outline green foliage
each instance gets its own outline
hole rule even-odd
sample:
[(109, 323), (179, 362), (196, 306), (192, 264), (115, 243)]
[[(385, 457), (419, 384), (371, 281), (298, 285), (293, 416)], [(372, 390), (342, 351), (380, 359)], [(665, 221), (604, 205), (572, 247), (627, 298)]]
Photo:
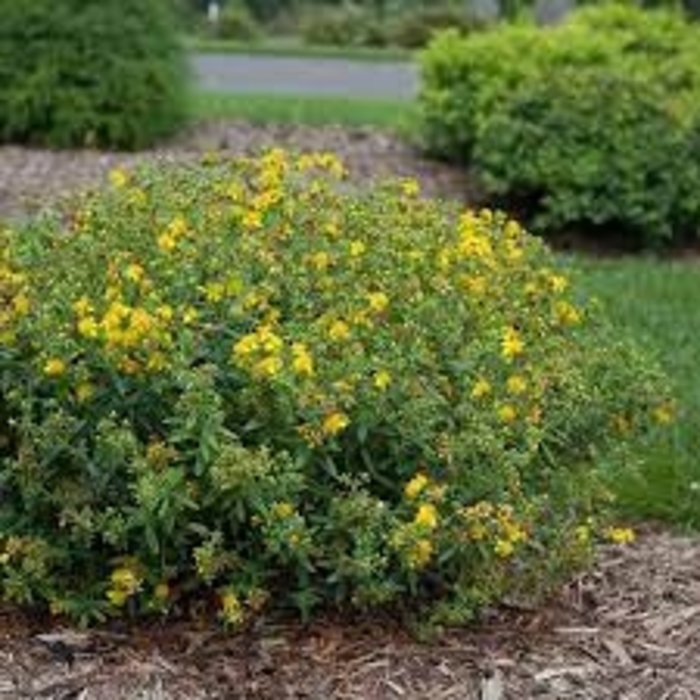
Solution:
[(86, 146), (140, 148), (172, 132), (181, 124), (185, 113), (184, 64), (169, 5), (163, 0), (60, 0), (38, 0), (31, 2), (0, 1), (0, 141), (48, 145), (56, 147)]
[(301, 25), (301, 35), (308, 44), (347, 46), (395, 46), (411, 49), (425, 47), (435, 32), (451, 27), (463, 34), (482, 28), (482, 24), (461, 6), (442, 2), (428, 5), (420, 3), (406, 7), (397, 7), (391, 12), (382, 12), (365, 4), (345, 4), (307, 9)]
[(254, 17), (245, 6), (232, 4), (225, 6), (221, 12), (216, 28), (215, 37), (222, 39), (226, 39), (246, 41), (251, 41), (260, 37), (262, 32), (260, 27)]
[(697, 28), (686, 23), (680, 14), (666, 11), (646, 11), (630, 6), (608, 5), (583, 9), (568, 22), (556, 28), (508, 27), (463, 40), (450, 32), (438, 38), (422, 56), (423, 86), (421, 97), (422, 133), (427, 148), (435, 153), (472, 166), (489, 191), (524, 205), (538, 216), (534, 221), (550, 230), (560, 227), (611, 224), (628, 231), (632, 241), (653, 245), (695, 234), (699, 217), (697, 135), (700, 118), (700, 63)]
[(307, 616), (315, 607), (401, 604), (449, 623), (464, 620), (493, 600), (541, 591), (588, 558), (592, 537), (605, 528), (606, 493), (601, 487), (600, 459), (672, 410), (660, 372), (577, 294), (544, 245), (501, 214), (466, 211), (420, 198), (415, 181), (377, 183), (367, 194), (345, 184), (342, 164), (329, 153), (294, 156), (273, 150), (259, 157), (132, 173), (116, 170), (108, 190), (80, 198), (56, 214), (0, 234), (0, 437), (0, 599), (39, 604), (81, 618), (180, 610), (191, 602), (211, 600), (227, 623), (239, 626), (257, 615), (267, 601), (294, 606)]
[(310, 45), (362, 46), (383, 46), (387, 43), (386, 30), (375, 13), (360, 5), (344, 4), (338, 6), (313, 8), (306, 12), (301, 21), (300, 32), (303, 40)]
[(465, 35), (477, 29), (482, 29), (482, 24), (476, 18), (468, 14), (463, 5), (439, 4), (423, 6), (411, 11), (398, 12), (395, 16), (388, 18), (388, 40), (390, 44), (412, 49), (425, 47), (437, 31), (453, 28)]
[(605, 73), (566, 70), (534, 84), (527, 84), (487, 119), (474, 155), (474, 162), (488, 191), (499, 194), (516, 194), (537, 213), (534, 220), (539, 229), (556, 231), (578, 222), (627, 228), (628, 244), (652, 246), (672, 237), (673, 232), (694, 230), (700, 210), (696, 205), (689, 213), (683, 210), (688, 197), (695, 197), (694, 205), (700, 204), (694, 193), (700, 185), (699, 153), (691, 145), (678, 119), (663, 108), (663, 91), (649, 81), (631, 76), (623, 66), (620, 70), (607, 69)]

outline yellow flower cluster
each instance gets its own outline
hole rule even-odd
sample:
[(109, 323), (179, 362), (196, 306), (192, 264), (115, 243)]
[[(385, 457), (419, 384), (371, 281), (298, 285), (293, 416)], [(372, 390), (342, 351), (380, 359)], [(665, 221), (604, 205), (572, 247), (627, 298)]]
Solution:
[[(12, 344), (15, 339), (15, 325), (17, 321), (28, 314), (31, 306), (28, 294), (26, 276), (15, 269), (11, 264), (8, 250), (2, 250), (0, 254), (0, 344)], [(0, 234), (0, 245), (3, 238)]]
[(487, 543), (499, 557), (507, 558), (513, 555), (518, 545), (525, 543), (529, 538), (529, 529), (526, 523), (517, 519), (513, 507), (506, 504), (496, 504), (486, 501), (482, 501), (474, 505), (463, 508), (461, 514), (466, 526), (465, 534), (468, 540)]
[(399, 553), (406, 566), (412, 570), (421, 570), (428, 565), (433, 555), (435, 547), (434, 539), (440, 526), (440, 516), (437, 505), (443, 500), (445, 493), (445, 487), (434, 482), (423, 472), (418, 472), (404, 485), (404, 495), (413, 510), (413, 516), (411, 520), (398, 526), (390, 535), (390, 546)]
[(142, 578), (136, 571), (134, 567), (127, 566), (123, 566), (114, 570), (110, 577), (110, 586), (106, 594), (109, 601), (116, 607), (122, 607), (127, 601), (130, 598), (140, 590), (142, 583)]
[[(284, 366), (283, 355), (285, 348), (285, 343), (270, 324), (261, 324), (251, 333), (245, 335), (234, 344), (232, 358), (234, 363), (241, 368), (251, 372), (254, 376), (264, 378), (273, 378), (280, 374)], [(311, 357), (305, 349), (303, 353), (297, 348), (297, 359), (301, 354), (311, 362)]]

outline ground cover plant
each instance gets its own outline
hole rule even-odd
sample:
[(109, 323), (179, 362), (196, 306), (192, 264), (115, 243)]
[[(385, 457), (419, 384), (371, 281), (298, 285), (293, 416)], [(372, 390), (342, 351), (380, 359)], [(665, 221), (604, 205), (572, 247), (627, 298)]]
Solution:
[(572, 227), (607, 228), (624, 232), (630, 247), (683, 243), (696, 236), (700, 209), (697, 145), (698, 140), (700, 81), (697, 26), (672, 11), (646, 11), (633, 6), (612, 5), (582, 9), (561, 26), (549, 28), (515, 25), (465, 39), (453, 33), (443, 34), (422, 56), (423, 87), (421, 92), (422, 136), (429, 151), (472, 167), (488, 192), (520, 210), (540, 230), (555, 232)]
[(672, 407), (661, 372), (579, 298), (545, 246), (507, 218), (488, 211), (473, 213), (419, 198), (415, 181), (387, 183), (364, 195), (342, 182), (343, 166), (330, 154), (291, 156), (273, 150), (260, 158), (132, 173), (116, 170), (109, 191), (78, 199), (60, 213), (2, 233), (0, 356), (0, 489), (0, 595), (4, 600), (45, 605), (79, 619), (183, 610), (202, 590), (230, 625), (244, 624), (269, 603), (296, 606), (305, 616), (318, 606), (368, 607), (402, 603), (444, 622), (464, 621), (493, 600), (541, 591), (586, 561), (593, 539), (604, 531), (607, 500), (599, 460), (626, 439), (665, 419)]
[(39, 0), (29, 3), (1, 0), (0, 10), (0, 141), (60, 147), (110, 147), (124, 149), (141, 148), (179, 129), (186, 115), (185, 66), (180, 42), (167, 0), (60, 0)]

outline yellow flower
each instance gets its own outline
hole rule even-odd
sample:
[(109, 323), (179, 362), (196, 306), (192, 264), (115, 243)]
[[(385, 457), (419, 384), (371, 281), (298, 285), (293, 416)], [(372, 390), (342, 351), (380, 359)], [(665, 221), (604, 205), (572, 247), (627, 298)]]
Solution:
[(94, 386), (89, 382), (83, 382), (78, 384), (75, 390), (76, 398), (78, 402), (82, 403), (89, 399), (94, 393)]
[(434, 505), (427, 503), (425, 503), (420, 505), (415, 516), (414, 521), (415, 524), (431, 530), (436, 528), (438, 523), (438, 518), (437, 511)]
[(391, 374), (385, 370), (381, 370), (376, 372), (374, 376), (374, 386), (381, 391), (386, 390), (391, 383), (392, 379)]
[(669, 404), (663, 404), (656, 407), (653, 411), (653, 417), (655, 421), (661, 425), (667, 425), (673, 422), (674, 418), (674, 414), (673, 409)]
[(335, 435), (341, 432), (349, 425), (350, 421), (348, 417), (345, 413), (338, 411), (334, 411), (326, 416), (322, 425), (322, 430), (325, 435)]
[(199, 312), (196, 308), (192, 306), (188, 306), (183, 310), (183, 314), (182, 318), (184, 325), (190, 325), (194, 323), (198, 320), (199, 316)]
[(415, 179), (411, 178), (407, 178), (402, 181), (401, 186), (401, 190), (404, 195), (408, 197), (413, 197), (417, 196), (420, 192), (420, 185)]
[(415, 569), (423, 569), (429, 562), (433, 552), (433, 546), (430, 540), (422, 538), (416, 541), (410, 550), (407, 558), (410, 568)]
[(225, 297), (226, 291), (225, 285), (221, 282), (210, 282), (205, 285), (203, 289), (205, 297), (208, 302), (215, 303), (219, 302)]
[(324, 251), (319, 252), (315, 253), (309, 257), (309, 262), (316, 270), (321, 271), (325, 271), (329, 267), (331, 260), (330, 255)]
[(234, 344), (233, 353), (235, 358), (244, 358), (256, 351), (259, 346), (259, 340), (257, 334), (251, 333), (245, 335), (238, 341)]
[(523, 353), (525, 345), (517, 329), (509, 325), (505, 330), (503, 334), (501, 343), (502, 355), (505, 359), (511, 359)]
[(350, 253), (351, 257), (358, 257), (362, 255), (366, 250), (366, 245), (361, 241), (352, 241), (350, 244)]
[(177, 243), (176, 239), (169, 233), (166, 232), (159, 235), (157, 239), (157, 244), (160, 249), (165, 252), (171, 252), (176, 247)]
[(510, 404), (503, 404), (498, 408), (497, 412), (500, 420), (505, 423), (511, 423), (515, 421), (517, 417), (517, 411), (515, 407)]
[(574, 532), (574, 536), (577, 542), (582, 545), (587, 545), (590, 543), (592, 534), (591, 529), (588, 525), (580, 525), (575, 528)]
[(507, 539), (498, 539), (494, 547), (494, 552), (499, 556), (503, 558), (507, 558), (513, 554), (515, 548), (513, 542)]
[(279, 357), (272, 355), (264, 358), (255, 365), (254, 372), (259, 375), (272, 378), (278, 375), (281, 371), (283, 367), (283, 362)]
[(134, 263), (127, 266), (125, 273), (126, 278), (136, 283), (142, 280), (145, 274), (144, 268), (138, 264)]
[(474, 399), (479, 399), (491, 393), (492, 388), (490, 383), (482, 377), (475, 382), (471, 392), (471, 397)]
[(116, 607), (122, 607), (126, 602), (130, 596), (128, 592), (117, 589), (109, 589), (106, 594), (106, 596), (110, 603)]
[(292, 345), (292, 352), (293, 356), (292, 367), (297, 374), (311, 376), (314, 374), (314, 370), (313, 359), (304, 344), (300, 343), (296, 343)]
[(251, 209), (246, 212), (242, 220), (242, 224), (244, 228), (250, 231), (256, 230), (262, 227), (262, 216), (259, 210)]
[(90, 315), (94, 310), (93, 306), (87, 296), (83, 295), (78, 300), (73, 303), (72, 307), (76, 314), (80, 316)]
[(558, 322), (564, 325), (578, 325), (581, 321), (581, 314), (578, 309), (568, 302), (564, 301), (558, 301), (555, 306), (555, 315)]
[(350, 329), (347, 323), (341, 320), (336, 320), (331, 324), (329, 331), (329, 336), (331, 340), (338, 341), (347, 339), (350, 335)]
[(12, 305), (15, 313), (20, 316), (24, 316), (29, 312), (31, 305), (30, 301), (27, 295), (23, 293), (20, 293), (13, 297), (12, 301)]
[(612, 542), (618, 544), (629, 544), (635, 541), (636, 537), (634, 531), (630, 528), (624, 527), (609, 527), (605, 533), (606, 537)]
[(519, 395), (524, 393), (527, 389), (528, 384), (525, 378), (520, 375), (513, 375), (508, 378), (506, 384), (507, 390), (509, 394), (515, 395)]
[(375, 292), (367, 295), (368, 302), (370, 307), (374, 312), (379, 313), (383, 312), (387, 307), (389, 303), (389, 298), (385, 293), (381, 292)]
[(119, 606), (123, 605), (127, 599), (139, 590), (142, 580), (131, 567), (122, 567), (114, 570), (110, 577), (111, 586), (107, 593), (107, 597), (114, 605)]
[(66, 373), (67, 368), (66, 363), (62, 360), (58, 358), (50, 358), (45, 364), (43, 370), (45, 375), (52, 377), (58, 377)]
[(78, 321), (77, 328), (80, 335), (87, 338), (96, 338), (99, 333), (99, 325), (93, 317), (89, 316), (85, 316)]
[(562, 293), (567, 289), (568, 285), (568, 280), (565, 276), (559, 275), (554, 274), (549, 277), (549, 282), (552, 289), (556, 293)]
[(273, 504), (272, 509), (272, 513), (276, 518), (283, 519), (288, 519), (294, 515), (295, 511), (293, 504), (285, 501), (286, 502), (277, 502)]
[(159, 601), (166, 601), (170, 596), (170, 588), (167, 582), (158, 583), (154, 589), (154, 598)]
[(109, 180), (111, 184), (114, 188), (119, 189), (124, 187), (128, 184), (129, 180), (129, 176), (128, 171), (121, 167), (116, 167), (110, 171), (109, 176)]
[(220, 599), (221, 605), (220, 615), (226, 624), (234, 626), (238, 625), (244, 620), (244, 612), (243, 607), (237, 595), (233, 592), (229, 590), (224, 592)]
[(429, 479), (424, 473), (418, 473), (407, 483), (404, 489), (404, 494), (408, 500), (413, 500), (418, 497), (421, 492), (429, 485)]
[(174, 315), (174, 312), (172, 307), (166, 304), (163, 304), (156, 309), (156, 314), (159, 319), (167, 323), (167, 322), (171, 321)]

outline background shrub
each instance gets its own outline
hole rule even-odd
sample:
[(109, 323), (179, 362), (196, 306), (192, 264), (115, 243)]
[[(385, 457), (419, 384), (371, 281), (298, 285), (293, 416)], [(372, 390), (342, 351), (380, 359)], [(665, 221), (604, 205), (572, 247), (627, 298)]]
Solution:
[(465, 35), (484, 26), (480, 22), (465, 9), (464, 5), (438, 4), (423, 6), (410, 10), (405, 10), (387, 19), (389, 43), (410, 49), (423, 47), (427, 45), (432, 37), (437, 31), (452, 28)]
[(699, 153), (693, 148), (681, 122), (663, 107), (664, 93), (652, 82), (631, 76), (624, 68), (601, 71), (563, 71), (533, 82), (528, 81), (487, 119), (475, 151), (474, 162), (488, 193), (519, 196), (520, 204), (535, 214), (535, 222), (540, 230), (557, 231), (580, 222), (616, 227), (622, 233), (627, 232), (627, 245), (655, 245), (672, 236), (673, 232), (694, 230), (700, 210), (684, 211), (685, 196), (700, 185)]
[(499, 213), (465, 211), (421, 198), (415, 181), (379, 183), (366, 195), (344, 185), (342, 164), (327, 153), (294, 157), (275, 150), (257, 158), (112, 175), (111, 189), (75, 200), (66, 210), (0, 235), (0, 407), (0, 600), (48, 604), (52, 610), (84, 618), (182, 609), (190, 600), (212, 601), (225, 621), (236, 626), (252, 618), (270, 601), (309, 612), (316, 607), (401, 604), (449, 623), (466, 619), (491, 601), (544, 589), (587, 559), (592, 539), (605, 523), (602, 457), (670, 411), (664, 380), (649, 362), (581, 298), (542, 243)]
[(302, 16), (300, 24), (300, 32), (303, 39), (307, 44), (346, 46), (384, 46), (387, 42), (386, 29), (376, 12), (359, 5), (349, 4), (343, 4), (338, 6), (324, 6), (310, 9)]
[(251, 41), (260, 37), (262, 32), (261, 28), (247, 7), (243, 5), (232, 4), (224, 6), (215, 29), (217, 38), (245, 41)]
[(99, 146), (131, 149), (143, 147), (156, 139), (171, 133), (181, 124), (185, 113), (185, 86), (184, 65), (169, 6), (164, 0), (61, 0), (38, 0), (29, 3), (0, 0), (0, 140), (62, 147), (77, 146)]
[(680, 14), (663, 11), (646, 11), (630, 6), (609, 5), (581, 10), (566, 23), (555, 28), (509, 27), (463, 40), (450, 32), (438, 38), (422, 56), (423, 86), (421, 95), (422, 137), (428, 150), (471, 166), (491, 191), (514, 201), (527, 201), (534, 209), (540, 224), (552, 227), (586, 224), (617, 224), (631, 232), (633, 239), (652, 243), (694, 235), (700, 215), (700, 199), (695, 195), (697, 176), (694, 131), (699, 120), (700, 76), (697, 27), (686, 23)]

